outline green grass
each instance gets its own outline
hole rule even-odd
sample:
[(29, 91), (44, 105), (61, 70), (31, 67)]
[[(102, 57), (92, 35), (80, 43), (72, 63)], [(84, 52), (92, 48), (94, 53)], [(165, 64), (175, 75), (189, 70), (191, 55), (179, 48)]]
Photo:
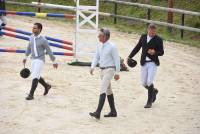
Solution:
[[(171, 41), (179, 42), (185, 44), (187, 44), (193, 46), (200, 47), (200, 33), (185, 31), (184, 32), (184, 37), (182, 40), (180, 37), (180, 30), (178, 29), (173, 29), (172, 32), (169, 32), (168, 28), (163, 26), (158, 26), (158, 33), (163, 39)], [(113, 18), (110, 18), (100, 17), (100, 26), (112, 27), (116, 28), (120, 31), (130, 33), (136, 33), (140, 34), (146, 32), (146, 24), (141, 22), (123, 20), (121, 19), (117, 19), (117, 24), (113, 24)], [(118, 9), (117, 13), (120, 15), (137, 17), (138, 18), (143, 18), (143, 19), (147, 18), (146, 14), (148, 10), (136, 7), (132, 7), (125, 5), (118, 5)], [(200, 3), (199, 0), (177, 0), (175, 1), (174, 2), (174, 8), (182, 9), (187, 10), (199, 12), (200, 7)], [(200, 28), (200, 17), (194, 16), (185, 15), (185, 25), (191, 27)], [(151, 15), (151, 19), (154, 20), (166, 22), (167, 18), (167, 12), (155, 10), (152, 10)], [(103, 12), (113, 13), (113, 9), (114, 5), (113, 3), (104, 2), (100, 2), (100, 11)], [(75, 6), (75, 3), (71, 0), (42, 0), (42, 2), (58, 4), (62, 5), (66, 5)], [(7, 9), (9, 10), (24, 11), (31, 11), (36, 12), (37, 10), (36, 8), (28, 7), (23, 7), (7, 5)], [(159, 6), (167, 7), (167, 0), (150, 0), (152, 1), (152, 5)], [(73, 12), (69, 12), (60, 10), (56, 10), (42, 9), (41, 13), (42, 12), (61, 13), (71, 13)], [(181, 15), (176, 13), (174, 13), (174, 18), (173, 23), (176, 24), (181, 24)], [(95, 5), (94, 0), (81, 0), (81, 4), (93, 5), (94, 3)], [(18, 0), (18, 2), (32, 2), (32, 0)], [(138, 0), (130, 0), (129, 1), (135, 2)]]

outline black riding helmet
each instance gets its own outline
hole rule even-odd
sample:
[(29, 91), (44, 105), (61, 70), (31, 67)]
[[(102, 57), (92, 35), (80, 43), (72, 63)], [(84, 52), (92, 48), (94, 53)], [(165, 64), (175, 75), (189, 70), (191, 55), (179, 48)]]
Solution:
[(28, 78), (30, 75), (30, 70), (27, 68), (23, 68), (20, 72), (20, 76), (23, 78)]
[(137, 65), (137, 61), (133, 59), (129, 58), (128, 59), (127, 63), (128, 65), (128, 66), (132, 68), (136, 66)]

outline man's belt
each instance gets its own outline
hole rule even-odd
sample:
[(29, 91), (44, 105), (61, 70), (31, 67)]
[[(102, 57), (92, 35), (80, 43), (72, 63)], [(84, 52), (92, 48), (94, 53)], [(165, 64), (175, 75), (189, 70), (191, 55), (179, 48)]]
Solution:
[(114, 68), (115, 70), (115, 66), (109, 66), (105, 67), (100, 67), (100, 69), (105, 70), (103, 69)]
[(145, 61), (146, 63), (150, 62), (154, 62), (152, 60), (149, 60)]

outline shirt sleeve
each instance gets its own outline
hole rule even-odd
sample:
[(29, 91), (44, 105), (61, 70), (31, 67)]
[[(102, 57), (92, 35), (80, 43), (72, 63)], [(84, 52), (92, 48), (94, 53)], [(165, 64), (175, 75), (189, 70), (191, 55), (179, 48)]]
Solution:
[(100, 59), (100, 53), (99, 55), (98, 45), (97, 48), (92, 62), (91, 67), (93, 69), (96, 67)]
[(30, 40), (26, 50), (25, 55), (26, 56), (28, 57), (30, 55), (31, 51), (31, 45)]
[(116, 73), (119, 73), (120, 71), (120, 58), (117, 47), (115, 46), (113, 46), (112, 51), (112, 57), (113, 57), (116, 69)]
[(52, 51), (47, 40), (45, 39), (43, 44), (46, 50), (46, 52), (49, 56), (51, 60), (51, 61), (55, 61), (55, 56), (54, 56)]

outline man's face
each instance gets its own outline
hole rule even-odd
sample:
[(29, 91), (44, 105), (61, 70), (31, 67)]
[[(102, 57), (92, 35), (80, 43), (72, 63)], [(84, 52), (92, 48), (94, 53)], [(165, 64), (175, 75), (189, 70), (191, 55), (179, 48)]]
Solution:
[(104, 43), (106, 39), (105, 35), (101, 32), (100, 31), (98, 37), (100, 42), (103, 43)]
[(156, 29), (148, 28), (148, 34), (150, 37), (154, 37), (156, 34)]
[(34, 25), (32, 29), (33, 34), (36, 35), (40, 34), (41, 30), (42, 29), (38, 29), (37, 25)]

